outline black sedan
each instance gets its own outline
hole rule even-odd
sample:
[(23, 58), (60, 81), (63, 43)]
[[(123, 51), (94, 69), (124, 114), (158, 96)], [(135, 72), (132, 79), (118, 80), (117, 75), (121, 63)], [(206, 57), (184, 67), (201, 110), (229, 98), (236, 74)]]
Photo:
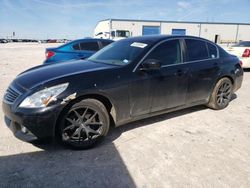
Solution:
[(227, 107), (231, 99), (232, 94), (241, 87), (243, 76), (243, 71), (237, 57), (230, 55), (217, 45), (205, 39), (185, 36), (167, 36), (159, 35), (155, 36), (136, 37), (118, 41), (104, 48), (86, 60), (82, 60), (73, 62), (33, 68), (22, 73), (11, 83), (4, 96), (3, 103), (3, 109), (7, 126), (13, 131), (14, 135), (23, 140), (29, 141), (49, 137), (58, 138), (61, 142), (74, 148), (82, 149), (91, 147), (103, 138), (108, 133), (111, 122), (118, 126), (136, 120), (196, 105), (206, 105), (213, 109), (219, 110)]

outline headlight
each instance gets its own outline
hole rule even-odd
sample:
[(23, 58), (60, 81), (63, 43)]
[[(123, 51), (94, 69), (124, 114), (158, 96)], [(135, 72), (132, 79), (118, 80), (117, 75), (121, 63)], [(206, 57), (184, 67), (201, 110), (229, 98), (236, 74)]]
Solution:
[(46, 88), (31, 95), (24, 99), (22, 103), (18, 106), (20, 107), (29, 108), (35, 108), (46, 107), (51, 101), (55, 101), (57, 96), (64, 91), (68, 87), (69, 83), (66, 83), (58, 85), (52, 87)]

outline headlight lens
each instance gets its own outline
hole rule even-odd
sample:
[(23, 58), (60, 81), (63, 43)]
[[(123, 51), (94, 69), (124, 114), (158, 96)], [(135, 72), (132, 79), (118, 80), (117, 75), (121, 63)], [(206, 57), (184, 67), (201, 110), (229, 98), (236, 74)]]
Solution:
[(65, 84), (60, 84), (52, 87), (46, 88), (31, 95), (24, 99), (23, 101), (19, 106), (19, 107), (28, 108), (36, 108), (45, 107), (52, 101), (58, 100), (55, 98), (64, 91), (68, 87), (69, 83), (63, 83)]

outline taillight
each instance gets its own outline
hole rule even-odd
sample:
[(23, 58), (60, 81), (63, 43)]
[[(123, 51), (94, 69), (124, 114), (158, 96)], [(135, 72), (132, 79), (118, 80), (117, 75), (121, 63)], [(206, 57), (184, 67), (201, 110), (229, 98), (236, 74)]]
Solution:
[(241, 60), (240, 59), (239, 63), (242, 68), (242, 66), (243, 64)]
[(243, 52), (242, 57), (250, 57), (250, 49), (245, 49), (244, 54)]
[(46, 56), (46, 60), (47, 59), (55, 55), (55, 53), (51, 51), (46, 51), (45, 56)]

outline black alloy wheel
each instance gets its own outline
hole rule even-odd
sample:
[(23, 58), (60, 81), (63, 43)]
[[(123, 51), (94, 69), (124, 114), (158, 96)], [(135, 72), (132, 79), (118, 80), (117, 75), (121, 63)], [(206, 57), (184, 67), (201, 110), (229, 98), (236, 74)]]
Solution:
[(226, 108), (231, 100), (232, 95), (233, 91), (233, 85), (230, 79), (228, 78), (223, 78), (219, 80), (215, 86), (212, 93), (211, 92), (209, 103), (208, 102), (207, 106), (213, 109), (218, 110)]
[(96, 100), (92, 99), (87, 99), (73, 105), (68, 111), (65, 115), (61, 124), (61, 141), (66, 144), (76, 149), (86, 149), (92, 147), (107, 134), (109, 127), (109, 117), (106, 109), (104, 105), (100, 102)]
[(218, 105), (223, 107), (224, 106), (225, 106), (230, 102), (231, 98), (231, 96), (232, 84), (228, 82), (223, 82), (220, 86), (217, 92), (216, 100)]

